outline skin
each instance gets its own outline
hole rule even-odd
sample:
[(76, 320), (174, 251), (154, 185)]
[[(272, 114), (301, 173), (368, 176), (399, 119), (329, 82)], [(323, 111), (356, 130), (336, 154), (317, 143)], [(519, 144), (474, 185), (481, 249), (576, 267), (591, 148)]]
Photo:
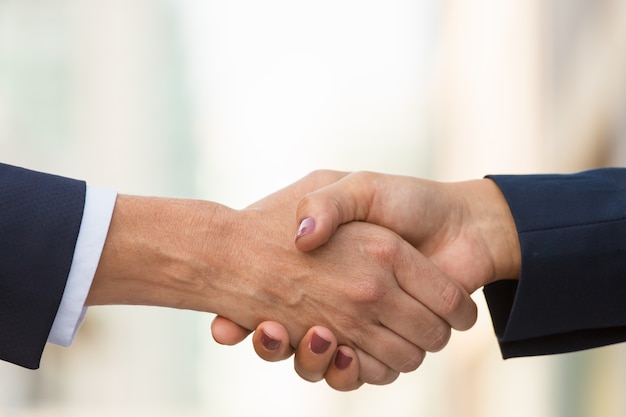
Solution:
[[(154, 198), (120, 195), (116, 202), (108, 234), (86, 305), (126, 304), (159, 306), (211, 312), (230, 319), (232, 323), (219, 319), (213, 329), (216, 336), (226, 342), (233, 342), (262, 323), (271, 320), (276, 323), (267, 325), (265, 341), (277, 338), (282, 346), (295, 345), (303, 338), (313, 341), (315, 331), (308, 330), (315, 324), (325, 343), (316, 343), (337, 358), (337, 345), (343, 345), (342, 351), (363, 365), (358, 373), (365, 382), (384, 383), (394, 380), (398, 373), (415, 370), (424, 359), (425, 351), (441, 350), (449, 338), (451, 328), (468, 329), (475, 321), (476, 307), (466, 291), (395, 233), (374, 224), (356, 223), (345, 225), (322, 247), (312, 252), (301, 251), (293, 245), (293, 214), (304, 195), (340, 180), (346, 174), (331, 172), (316, 172), (243, 210), (233, 210), (215, 203), (191, 200)], [(304, 377), (315, 378), (321, 363), (303, 364), (300, 371)], [(289, 348), (281, 348), (275, 358), (291, 353)], [(347, 385), (350, 381), (342, 375), (333, 377)], [(226, 324), (227, 331), (220, 333), (220, 321)]]
[[(372, 223), (394, 231), (418, 250), (435, 266), (457, 282), (470, 294), (485, 285), (501, 279), (518, 279), (521, 265), (521, 254), (515, 223), (506, 201), (495, 183), (488, 179), (451, 183), (436, 182), (410, 177), (388, 175), (368, 172), (358, 172), (342, 177), (339, 181), (308, 194), (299, 202), (296, 215), (299, 224), (306, 219), (315, 219), (315, 228), (307, 227), (307, 234), (297, 236), (295, 246), (304, 252), (313, 251), (325, 245), (333, 234), (341, 230), (345, 224), (356, 221)], [(364, 382), (363, 368), (370, 365), (355, 360), (345, 371), (337, 369), (331, 352), (319, 355), (306, 348), (311, 342), (311, 334), (307, 335), (298, 345), (295, 362), (296, 371), (307, 380), (316, 381), (325, 378), (329, 385), (338, 390), (349, 390), (357, 388)], [(287, 358), (292, 352), (288, 349), (270, 352), (267, 348), (259, 347), (260, 339), (252, 339), (258, 354), (265, 359), (278, 360)], [(275, 338), (282, 342), (288, 339), (288, 331), (277, 322), (259, 325), (257, 332), (270, 328)], [(220, 318), (213, 327), (218, 333), (217, 341), (221, 341), (219, 335), (229, 332), (233, 335), (239, 331), (233, 324)], [(330, 342), (335, 343), (334, 336), (324, 333)], [(345, 355), (355, 355), (350, 349), (344, 349)], [(242, 332), (237, 337), (245, 337)], [(240, 341), (235, 338), (230, 343)]]

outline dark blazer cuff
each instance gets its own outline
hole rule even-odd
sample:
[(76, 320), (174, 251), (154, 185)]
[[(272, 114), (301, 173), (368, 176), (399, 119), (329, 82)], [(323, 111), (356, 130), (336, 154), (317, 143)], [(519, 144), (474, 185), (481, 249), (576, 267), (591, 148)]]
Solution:
[(86, 189), (84, 182), (0, 164), (0, 359), (30, 368), (37, 368), (64, 291), (82, 218)]
[(500, 188), (509, 205), (517, 226), (522, 254), (522, 267), (519, 281), (502, 281), (486, 286), (484, 291), (503, 355), (507, 357), (561, 353), (626, 341), (626, 310), (623, 306), (626, 296), (626, 169), (607, 168), (565, 175), (489, 176)]

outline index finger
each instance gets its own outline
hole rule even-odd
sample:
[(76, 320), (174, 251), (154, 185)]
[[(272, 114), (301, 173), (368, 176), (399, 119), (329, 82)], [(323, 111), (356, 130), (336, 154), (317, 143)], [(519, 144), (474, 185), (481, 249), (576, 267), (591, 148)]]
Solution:
[(395, 275), (401, 288), (446, 322), (453, 328), (457, 330), (466, 330), (472, 327), (477, 318), (477, 307), (467, 291), (459, 284), (445, 273), (425, 256), (407, 242), (402, 241), (401, 246), (402, 255), (397, 258), (393, 265)]

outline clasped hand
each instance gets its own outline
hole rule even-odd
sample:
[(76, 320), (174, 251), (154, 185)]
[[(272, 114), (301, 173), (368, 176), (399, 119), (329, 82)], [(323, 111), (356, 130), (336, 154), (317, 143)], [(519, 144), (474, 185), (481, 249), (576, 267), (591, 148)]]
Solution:
[[(501, 277), (514, 278), (518, 267), (515, 257), (502, 264), (503, 253), (516, 253), (517, 239), (513, 222), (505, 202), (496, 186), (489, 180), (445, 184), (413, 178), (363, 172), (350, 174), (328, 171), (319, 171), (241, 211), (242, 225), (269, 222), (275, 225), (269, 241), (288, 254), (293, 247), (297, 248), (298, 269), (282, 263), (288, 259), (280, 256), (267, 259), (265, 254), (281, 252), (273, 250), (256, 252), (258, 258), (245, 260), (263, 268), (281, 271), (274, 294), (259, 294), (278, 300), (287, 298), (290, 302), (272, 306), (262, 323), (255, 323), (232, 316), (218, 316), (212, 326), (213, 337), (221, 344), (235, 344), (242, 340), (256, 327), (253, 342), (259, 356), (272, 361), (285, 359), (295, 353), (291, 346), (296, 346), (295, 367), (300, 376), (310, 381), (324, 379), (336, 390), (356, 389), (364, 383), (385, 384), (394, 381), (400, 372), (411, 372), (421, 364), (426, 352), (438, 351), (447, 344), (452, 329), (467, 330), (476, 321), (476, 307), (469, 295), (478, 288)], [(298, 227), (294, 244), (293, 239), (295, 228), (284, 227), (285, 220), (295, 213)]]

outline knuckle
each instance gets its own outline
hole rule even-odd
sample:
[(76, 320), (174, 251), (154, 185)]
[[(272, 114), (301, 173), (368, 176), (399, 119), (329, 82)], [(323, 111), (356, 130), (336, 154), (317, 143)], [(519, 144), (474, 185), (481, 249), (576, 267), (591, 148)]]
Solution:
[(432, 352), (436, 352), (442, 350), (447, 344), (451, 336), (451, 328), (446, 325), (442, 324), (438, 326), (433, 326), (425, 336), (426, 338), (426, 342), (425, 346), (426, 350)]
[(400, 364), (398, 368), (398, 372), (406, 373), (414, 371), (422, 364), (425, 357), (425, 351), (421, 350), (422, 349), (418, 349), (411, 355), (406, 356), (404, 360)]
[(398, 239), (394, 239), (389, 236), (384, 238), (372, 239), (367, 249), (376, 260), (382, 265), (387, 267), (391, 267), (397, 259), (400, 249), (400, 243)]
[(362, 279), (361, 281), (355, 284), (352, 294), (352, 296), (356, 302), (360, 304), (373, 305), (380, 303), (386, 296), (389, 290), (386, 284), (382, 280), (376, 279)]
[(330, 182), (334, 182), (340, 174), (338, 171), (336, 171), (325, 169), (319, 169), (310, 172), (306, 177), (308, 179), (317, 182), (323, 183)]
[(364, 382), (374, 385), (385, 385), (389, 384), (394, 381), (398, 378), (399, 374), (398, 372), (390, 368), (385, 369), (368, 375), (364, 378)]
[(303, 210), (311, 206), (313, 202), (314, 198), (314, 194), (307, 194), (302, 197), (298, 203), (297, 209), (299, 210)]
[(312, 171), (306, 176), (313, 178), (323, 178), (327, 176), (331, 171), (330, 170), (322, 169), (317, 169)]
[(459, 287), (450, 282), (445, 286), (445, 287), (441, 295), (441, 300), (442, 316), (447, 317), (453, 315), (457, 312), (462, 309), (465, 299), (463, 292)]
[(374, 178), (375, 174), (373, 172), (369, 171), (362, 170), (360, 171), (356, 171), (351, 174), (351, 176), (354, 180), (367, 182), (371, 183)]

